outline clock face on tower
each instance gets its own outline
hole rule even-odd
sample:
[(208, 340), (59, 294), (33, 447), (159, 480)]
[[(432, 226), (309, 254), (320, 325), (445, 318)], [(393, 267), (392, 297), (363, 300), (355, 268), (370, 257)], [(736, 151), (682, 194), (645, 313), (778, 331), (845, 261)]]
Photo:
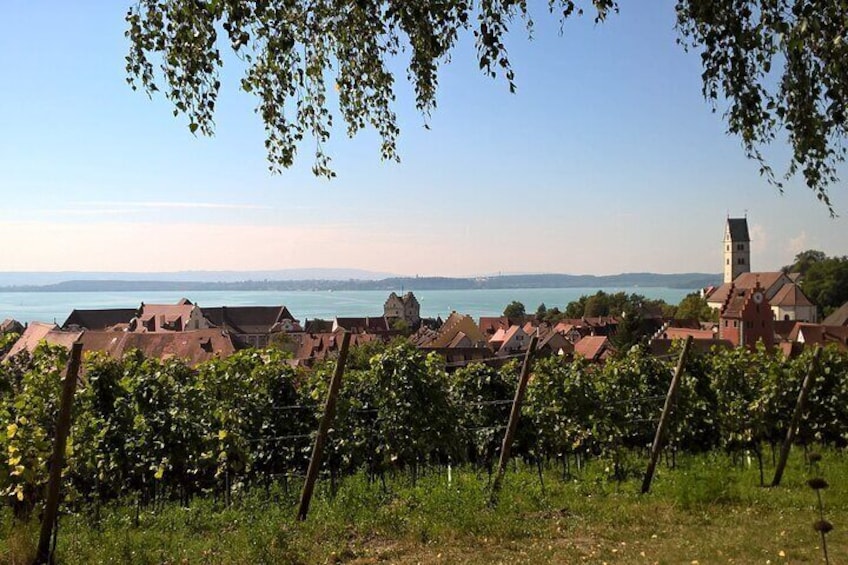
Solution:
[(760, 292), (755, 292), (752, 297), (753, 301), (757, 304), (758, 304), (762, 303), (763, 299), (763, 294)]

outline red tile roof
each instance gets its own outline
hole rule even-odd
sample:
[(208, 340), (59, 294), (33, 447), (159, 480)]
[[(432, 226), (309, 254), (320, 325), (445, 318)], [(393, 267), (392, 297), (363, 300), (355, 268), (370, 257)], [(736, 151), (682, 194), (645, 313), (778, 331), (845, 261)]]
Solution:
[(695, 339), (714, 339), (717, 335), (711, 330), (686, 328), (674, 327), (670, 327), (662, 332), (661, 339), (684, 339), (688, 336), (692, 336)]
[(42, 340), (50, 344), (64, 345), (68, 348), (80, 335), (80, 331), (70, 332), (61, 332), (56, 324), (50, 324), (39, 322), (31, 322), (24, 331), (19, 338), (7, 353), (4, 359), (8, 359), (24, 351), (32, 353)]
[(605, 336), (586, 336), (576, 343), (574, 347), (574, 352), (575, 356), (579, 356), (594, 361), (599, 360), (604, 351), (610, 347), (609, 339)]
[(509, 318), (503, 316), (499, 317), (480, 317), (478, 325), (482, 333), (489, 335), (493, 335), (500, 329), (506, 330), (511, 324)]
[(85, 351), (101, 351), (114, 358), (120, 358), (130, 350), (139, 349), (146, 357), (164, 359), (175, 358), (183, 360), (192, 367), (212, 359), (229, 357), (237, 350), (229, 333), (218, 329), (203, 329), (193, 331), (148, 333), (93, 331), (83, 332), (80, 338)]
[(53, 345), (59, 345), (69, 349), (76, 340), (82, 341), (84, 352), (93, 351), (101, 351), (113, 358), (120, 358), (130, 350), (138, 349), (147, 357), (160, 359), (177, 358), (185, 360), (189, 365), (193, 366), (211, 359), (227, 357), (236, 351), (229, 334), (218, 329), (208, 329), (184, 332), (140, 333), (97, 330), (93, 331), (63, 331), (54, 326), (33, 322), (29, 327), (30, 333), (18, 342), (10, 353), (17, 353), (23, 350), (32, 352), (40, 341), (45, 341)]

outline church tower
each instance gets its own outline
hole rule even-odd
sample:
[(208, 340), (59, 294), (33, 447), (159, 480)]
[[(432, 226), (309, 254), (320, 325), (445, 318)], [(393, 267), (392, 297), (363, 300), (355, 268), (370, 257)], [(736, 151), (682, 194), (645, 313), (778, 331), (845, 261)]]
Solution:
[(750, 240), (747, 223), (747, 218), (727, 218), (724, 240), (724, 276), (723, 283), (729, 283), (736, 279), (740, 274), (750, 272)]

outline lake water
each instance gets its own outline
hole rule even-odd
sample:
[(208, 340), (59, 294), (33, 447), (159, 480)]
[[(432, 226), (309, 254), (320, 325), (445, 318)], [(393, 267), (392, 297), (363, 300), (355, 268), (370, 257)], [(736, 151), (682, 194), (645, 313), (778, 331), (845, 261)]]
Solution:
[[(390, 292), (383, 291), (174, 291), (134, 292), (0, 292), (0, 320), (11, 318), (24, 322), (37, 321), (62, 323), (74, 309), (136, 308), (142, 303), (175, 303), (184, 296), (201, 306), (285, 305), (295, 317), (301, 320), (317, 318), (331, 319), (335, 317), (376, 316), (382, 315), (384, 303)], [(503, 289), (415, 291), (415, 296), (420, 301), (422, 317), (445, 317), (453, 310), (476, 317), (500, 315), (507, 304), (514, 300), (522, 302), (530, 313), (542, 302), (549, 308), (556, 306), (562, 309), (569, 303), (583, 295), (594, 294), (598, 288), (560, 288), (556, 289)], [(621, 291), (640, 294), (648, 298), (662, 299), (671, 304), (676, 304), (690, 291), (678, 289), (652, 287), (603, 288), (607, 292)]]

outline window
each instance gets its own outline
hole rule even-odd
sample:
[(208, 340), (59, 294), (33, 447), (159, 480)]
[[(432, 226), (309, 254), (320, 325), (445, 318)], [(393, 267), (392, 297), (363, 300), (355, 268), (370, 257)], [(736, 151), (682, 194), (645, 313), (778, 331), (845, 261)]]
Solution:
[(729, 253), (730, 249), (730, 245), (727, 245), (726, 247), (726, 251), (728, 251)]
[(738, 327), (737, 326), (737, 321), (734, 320), (733, 325), (734, 328)]
[(729, 265), (730, 265), (730, 259), (728, 259), (730, 258), (726, 259), (726, 264)]
[(744, 265), (745, 263), (745, 259), (741, 257), (737, 259), (737, 264), (740, 265)]
[(748, 321), (746, 322), (746, 326), (748, 329), (752, 329), (753, 327), (753, 323), (752, 321)]
[(744, 251), (744, 244), (740, 244), (742, 243), (738, 244), (737, 245), (737, 250), (740, 251)]

